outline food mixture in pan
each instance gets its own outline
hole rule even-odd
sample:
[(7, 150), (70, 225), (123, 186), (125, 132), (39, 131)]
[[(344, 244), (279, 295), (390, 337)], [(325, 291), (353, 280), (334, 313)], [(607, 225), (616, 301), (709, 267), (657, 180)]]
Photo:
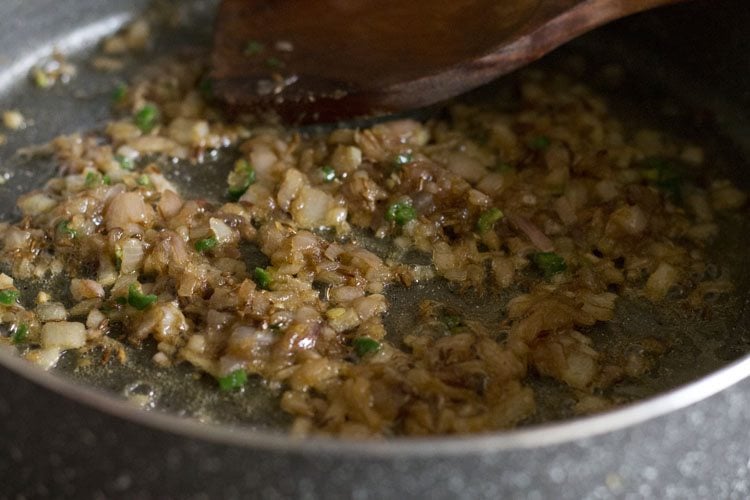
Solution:
[[(608, 110), (607, 99), (568, 77), (533, 69), (510, 81), (494, 102), (450, 105), (441, 116), (422, 122), (404, 118), (363, 128), (336, 128), (320, 133), (224, 119), (212, 103), (203, 60), (161, 62), (115, 92), (112, 120), (104, 129), (58, 137), (51, 145), (59, 170), (44, 186), (19, 198), (20, 221), (0, 225), (2, 342), (16, 344), (26, 358), (49, 368), (69, 349), (92, 364), (127, 363), (123, 343), (154, 347), (153, 362), (167, 369), (182, 362), (215, 379), (217, 391), (242, 391), (249, 377), (258, 377), (278, 392), (279, 406), (293, 417), (292, 433), (374, 436), (468, 433), (510, 428), (531, 418), (537, 409), (529, 375), (554, 378), (574, 397), (578, 414), (603, 410), (617, 403), (605, 397), (605, 389), (625, 379), (643, 376), (667, 347), (656, 340), (620, 354), (598, 352), (587, 333), (596, 323), (610, 321), (621, 297), (658, 303), (700, 312), (707, 297), (732, 291), (732, 283), (706, 255), (706, 247), (719, 237), (717, 216), (743, 207), (747, 196), (726, 180), (709, 177), (712, 161), (697, 147), (655, 130), (629, 130)], [(509, 295), (500, 321), (481, 321), (451, 303), (423, 299), (412, 313), (420, 318), (414, 331), (387, 332), (384, 326), (394, 291), (433, 280), (448, 283), (454, 294)], [(236, 156), (221, 203), (196, 198), (178, 188), (163, 166), (180, 159), (189, 169), (216, 155)], [(21, 301), (20, 283), (45, 282), (60, 275), (70, 284), (64, 294), (44, 290)], [(139, 40), (137, 26), (107, 42), (115, 47)]]

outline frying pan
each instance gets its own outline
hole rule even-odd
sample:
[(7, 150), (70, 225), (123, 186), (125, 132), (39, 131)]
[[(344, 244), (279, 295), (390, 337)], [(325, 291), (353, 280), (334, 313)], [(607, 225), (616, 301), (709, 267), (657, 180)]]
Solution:
[[(717, 305), (718, 318), (672, 329), (676, 345), (652, 378), (632, 390), (645, 399), (604, 414), (479, 436), (356, 442), (327, 439), (293, 439), (278, 431), (279, 415), (258, 386), (250, 417), (239, 424), (234, 417), (246, 408), (247, 401), (217, 402), (199, 385), (187, 385), (190, 373), (177, 371), (168, 384), (146, 369), (107, 372), (97, 377), (62, 366), (54, 373), (43, 372), (7, 352), (0, 351), (0, 497), (201, 498), (215, 497), (306, 498), (622, 498), (746, 498), (750, 493), (750, 357), (750, 304), (743, 221), (735, 221), (712, 257), (732, 269), (738, 290), (732, 302)], [(640, 104), (632, 120), (650, 120), (692, 137), (701, 136), (719, 156), (716, 168), (747, 190), (743, 175), (750, 152), (750, 94), (746, 91), (750, 66), (744, 34), (750, 15), (743, 1), (725, 0), (681, 5), (629, 19), (577, 41), (574, 50), (623, 64), (630, 72), (629, 99)], [(23, 158), (13, 154), (17, 147), (43, 143), (58, 134), (95, 128), (107, 121), (110, 89), (139, 64), (135, 60), (122, 76), (93, 72), (75, 54), (82, 54), (145, 7), (145, 1), (102, 2), (93, 0), (6, 0), (0, 7), (0, 109), (19, 108), (33, 121), (33, 126), (8, 136), (8, 143), (0, 149), (0, 172), (9, 179), (0, 189), (4, 218), (14, 218), (13, 202), (20, 192), (39, 185), (54, 172), (52, 160), (41, 157)], [(79, 74), (74, 84), (44, 92), (33, 90), (26, 81), (28, 69), (55, 46), (78, 61)], [(167, 36), (157, 52), (177, 51), (186, 38), (197, 46), (209, 38), (214, 2), (190, 1), (177, 8), (185, 26)], [(122, 398), (122, 389), (151, 396), (154, 386), (162, 392), (157, 407), (146, 412)], [(662, 318), (657, 311), (635, 310), (630, 319), (635, 330), (641, 318)], [(205, 185), (197, 172), (186, 184)]]

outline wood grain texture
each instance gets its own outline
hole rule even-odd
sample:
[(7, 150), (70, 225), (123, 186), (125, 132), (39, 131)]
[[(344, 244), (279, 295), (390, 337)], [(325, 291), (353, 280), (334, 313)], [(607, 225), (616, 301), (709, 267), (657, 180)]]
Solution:
[(616, 18), (680, 0), (452, 0), (376, 0), (224, 0), (220, 7), (216, 26), (211, 75), (215, 94), (233, 111), (254, 111), (272, 108), (290, 123), (324, 122), (398, 112), (428, 105), (472, 89), (538, 58), (574, 37)]

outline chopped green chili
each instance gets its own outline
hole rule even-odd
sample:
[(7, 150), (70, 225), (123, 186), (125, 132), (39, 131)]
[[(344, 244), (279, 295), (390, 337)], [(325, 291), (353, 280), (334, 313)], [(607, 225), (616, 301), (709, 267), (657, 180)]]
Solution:
[(550, 145), (551, 142), (548, 136), (543, 135), (539, 135), (532, 138), (528, 143), (529, 148), (536, 151), (546, 150)]
[(286, 65), (283, 61), (276, 57), (270, 57), (265, 60), (268, 67), (275, 69), (279, 69), (284, 67)]
[(504, 162), (501, 162), (492, 167), (493, 172), (494, 171), (500, 173), (505, 173), (510, 172), (516, 170), (513, 166), (509, 164)]
[(389, 221), (392, 221), (399, 225), (403, 225), (416, 218), (417, 214), (410, 201), (404, 201), (400, 202), (394, 203), (388, 207), (384, 218)]
[(219, 377), (218, 380), (219, 386), (222, 391), (231, 391), (242, 388), (246, 384), (248, 379), (247, 374), (244, 370), (239, 369), (233, 371), (227, 375), (223, 377)]
[(134, 169), (134, 163), (132, 159), (122, 155), (115, 155), (114, 159), (116, 160), (122, 169), (130, 171)]
[(70, 222), (66, 220), (62, 220), (57, 224), (56, 228), (58, 232), (62, 234), (71, 238), (75, 238), (77, 235), (77, 231), (69, 226)]
[(88, 172), (85, 177), (85, 186), (88, 187), (92, 187), (99, 184), (101, 180), (101, 176), (98, 174), (94, 172)]
[(146, 104), (136, 112), (134, 118), (136, 126), (144, 133), (149, 133), (156, 125), (158, 117), (158, 110), (154, 105)]
[(146, 174), (141, 174), (137, 179), (137, 184), (138, 184), (142, 186), (147, 186), (151, 185), (150, 177)]
[(49, 77), (49, 75), (39, 68), (33, 68), (32, 75), (35, 85), (40, 88), (51, 88), (54, 84), (54, 80)]
[(560, 273), (566, 270), (567, 266), (563, 258), (554, 252), (542, 252), (534, 254), (533, 261), (536, 267), (544, 274), (545, 278), (550, 278), (556, 274)]
[(86, 187), (90, 188), (102, 184), (109, 185), (111, 184), (111, 180), (110, 176), (105, 174), (104, 176), (96, 172), (87, 172), (84, 182)]
[(393, 166), (400, 167), (407, 164), (411, 162), (413, 158), (411, 153), (407, 152), (405, 153), (401, 153), (395, 156), (393, 160)]
[(364, 357), (368, 354), (376, 352), (380, 349), (381, 346), (379, 342), (369, 337), (358, 337), (353, 340), (353, 345), (355, 353), (360, 357)]
[(504, 217), (503, 213), (499, 208), (493, 207), (483, 212), (479, 217), (477, 223), (477, 228), (480, 233), (484, 233), (492, 229), (495, 223)]
[(205, 76), (200, 81), (198, 87), (201, 94), (205, 99), (211, 99), (213, 96), (213, 81), (209, 77)]
[(229, 173), (227, 178), (228, 188), (228, 196), (233, 201), (238, 201), (241, 197), (254, 182), (256, 178), (255, 171), (248, 161), (244, 159), (238, 159), (235, 163), (233, 171)]
[(203, 239), (196, 241), (194, 245), (195, 249), (199, 252), (204, 252), (213, 248), (218, 244), (218, 240), (214, 237)]
[(323, 179), (326, 182), (331, 182), (335, 180), (336, 178), (336, 173), (332, 166), (324, 166), (322, 168), (321, 166), (321, 171)]
[(260, 53), (264, 50), (264, 44), (256, 40), (249, 40), (246, 45), (243, 52), (247, 56), (251, 56), (256, 55)]
[(139, 310), (144, 310), (156, 302), (157, 296), (153, 294), (145, 294), (142, 292), (138, 283), (132, 283), (128, 290), (127, 302), (133, 307)]
[(115, 88), (112, 94), (112, 100), (117, 104), (121, 103), (124, 99), (127, 93), (127, 87), (124, 83), (119, 83)]
[(446, 326), (449, 330), (453, 330), (463, 325), (463, 321), (460, 315), (453, 314), (446, 314), (440, 317), (441, 320)]
[(27, 324), (23, 323), (18, 325), (14, 332), (12, 334), (10, 338), (13, 344), (18, 344), (24, 342), (28, 338), (29, 328)]
[(270, 273), (266, 270), (259, 267), (255, 267), (253, 274), (253, 278), (258, 287), (262, 289), (266, 290), (270, 289), (271, 279)]
[(0, 304), (6, 305), (10, 305), (14, 304), (17, 300), (20, 294), (18, 290), (12, 289), (4, 289), (0, 291)]
[(641, 175), (643, 179), (675, 200), (680, 200), (682, 192), (682, 177), (675, 164), (666, 159), (655, 157), (645, 158), (642, 164), (644, 168), (641, 169)]

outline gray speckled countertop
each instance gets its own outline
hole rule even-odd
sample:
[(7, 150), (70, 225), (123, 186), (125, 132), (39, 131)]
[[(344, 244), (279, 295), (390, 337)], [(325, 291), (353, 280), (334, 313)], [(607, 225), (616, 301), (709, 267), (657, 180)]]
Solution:
[(392, 498), (409, 496), (437, 498), (629, 498), (680, 499), (719, 498), (748, 499), (750, 492), (750, 380), (695, 405), (690, 410), (655, 419), (647, 424), (576, 442), (528, 450), (511, 450), (495, 454), (468, 456), (458, 460), (436, 457), (344, 459), (326, 452), (316, 456), (252, 450), (206, 443), (126, 422), (72, 402), (0, 368), (0, 498), (144, 498)]

